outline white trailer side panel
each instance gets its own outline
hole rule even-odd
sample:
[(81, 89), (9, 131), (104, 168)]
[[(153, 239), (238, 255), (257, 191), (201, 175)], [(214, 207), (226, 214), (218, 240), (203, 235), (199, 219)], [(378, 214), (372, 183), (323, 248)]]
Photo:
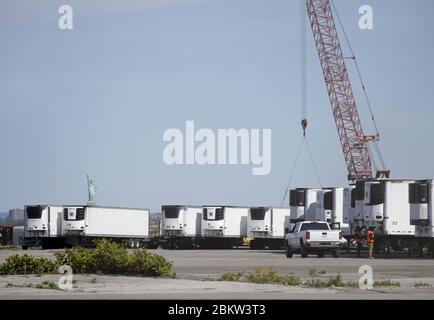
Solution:
[(86, 207), (85, 218), (86, 223), (84, 235), (87, 236), (115, 237), (136, 238), (146, 238), (149, 234), (149, 210), (145, 209), (113, 208), (105, 207)]
[(62, 228), (63, 230), (62, 224), (63, 226), (63, 207), (61, 206), (50, 206), (48, 207), (49, 215), (49, 237), (59, 237), (63, 235)]
[(202, 212), (202, 208), (200, 207), (185, 207), (184, 212), (184, 236), (189, 237), (199, 237), (201, 234), (201, 226)]
[(321, 189), (306, 189), (305, 198), (305, 214), (304, 219), (308, 221), (309, 220), (315, 220), (316, 216), (316, 210), (317, 206), (316, 202), (317, 200), (317, 192)]
[(247, 237), (247, 219), (249, 208), (225, 207), (224, 217), (225, 223), (224, 229), (224, 233), (223, 233), (225, 237), (231, 237), (236, 238)]
[(385, 183), (385, 196), (383, 232), (389, 235), (415, 235), (415, 226), (410, 225), (410, 207), (408, 194), (409, 182), (399, 182), (389, 181)]
[(290, 209), (288, 208), (272, 208), (272, 238), (283, 238), (285, 234), (285, 228), (289, 228), (290, 226)]
[[(355, 187), (351, 186), (349, 187), (344, 188), (343, 195), (343, 222), (349, 224), (353, 223), (354, 222), (355, 214), (355, 206), (353, 208), (352, 203), (352, 194)], [(354, 200), (354, 205), (355, 205), (355, 201)]]

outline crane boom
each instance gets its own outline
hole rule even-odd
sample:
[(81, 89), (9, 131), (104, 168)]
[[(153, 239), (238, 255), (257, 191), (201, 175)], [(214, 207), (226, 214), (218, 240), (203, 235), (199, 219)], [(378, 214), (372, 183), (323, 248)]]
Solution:
[(368, 147), (368, 141), (380, 139), (378, 135), (366, 136), (363, 131), (348, 73), (333, 16), (331, 6), (329, 0), (305, 0), (308, 14), (327, 89), (338, 133), (342, 147), (348, 172), (348, 180), (352, 181), (372, 178), (373, 174), (372, 163), (372, 156)]

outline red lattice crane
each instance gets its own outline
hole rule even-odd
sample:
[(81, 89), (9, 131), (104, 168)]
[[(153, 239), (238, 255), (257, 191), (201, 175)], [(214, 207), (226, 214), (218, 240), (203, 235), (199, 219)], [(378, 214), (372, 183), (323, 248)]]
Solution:
[[(369, 135), (364, 134), (356, 103), (350, 81), (332, 12), (331, 4), (329, 0), (305, 0), (308, 14), (327, 89), (338, 133), (342, 147), (348, 172), (348, 180), (352, 181), (369, 179), (374, 176), (373, 163), (373, 157), (368, 144), (369, 140), (375, 143), (379, 140), (379, 134)], [(389, 177), (390, 170), (382, 169), (375, 172), (377, 177)], [(376, 146), (381, 162), (384, 164), (377, 144)]]

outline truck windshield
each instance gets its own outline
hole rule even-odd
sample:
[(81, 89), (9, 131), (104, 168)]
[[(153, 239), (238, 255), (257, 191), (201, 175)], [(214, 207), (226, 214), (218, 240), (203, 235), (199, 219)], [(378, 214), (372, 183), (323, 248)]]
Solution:
[(165, 207), (164, 210), (164, 214), (165, 218), (170, 219), (174, 219), (178, 218), (179, 214), (179, 207)]
[(40, 219), (42, 215), (42, 212), (44, 208), (43, 206), (29, 206), (25, 208), (27, 209), (26, 210), (27, 218), (30, 219)]
[(313, 230), (330, 230), (327, 223), (303, 223), (301, 226), (300, 231)]
[(265, 216), (265, 214), (267, 210), (266, 208), (251, 208), (250, 211), (251, 216), (251, 220), (264, 220)]

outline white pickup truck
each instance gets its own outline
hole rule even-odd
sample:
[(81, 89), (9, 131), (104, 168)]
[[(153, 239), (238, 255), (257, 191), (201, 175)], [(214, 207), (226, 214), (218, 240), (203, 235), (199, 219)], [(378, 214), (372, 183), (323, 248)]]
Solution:
[(326, 251), (331, 251), (336, 258), (340, 256), (340, 244), (344, 242), (341, 231), (339, 230), (331, 230), (330, 226), (327, 222), (319, 221), (302, 221), (295, 224), (293, 228), (285, 237), (285, 241), (284, 245), (287, 258), (291, 258), (294, 252), (299, 252), (303, 258), (307, 257), (309, 253), (316, 253), (320, 258), (323, 257)]

